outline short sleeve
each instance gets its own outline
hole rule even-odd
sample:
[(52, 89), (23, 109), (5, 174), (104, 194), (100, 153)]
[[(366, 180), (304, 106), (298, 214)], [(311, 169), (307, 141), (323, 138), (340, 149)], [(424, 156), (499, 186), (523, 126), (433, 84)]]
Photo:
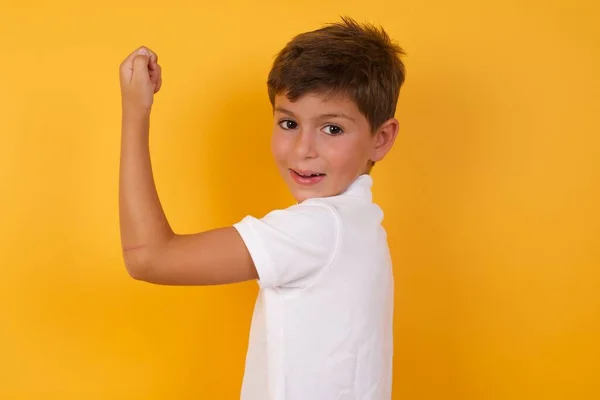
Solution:
[(301, 287), (311, 282), (323, 270), (330, 264), (337, 250), (339, 235), (339, 224), (337, 214), (331, 206), (320, 203), (309, 203), (305, 202), (282, 210), (273, 211), (259, 219), (249, 215), (234, 225), (245, 243), (257, 270), (260, 286), (264, 288), (289, 287)]

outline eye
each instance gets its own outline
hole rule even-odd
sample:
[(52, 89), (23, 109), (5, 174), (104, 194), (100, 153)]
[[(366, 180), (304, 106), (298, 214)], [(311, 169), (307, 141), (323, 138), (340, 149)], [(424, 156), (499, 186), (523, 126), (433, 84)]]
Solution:
[(343, 132), (342, 128), (336, 125), (327, 125), (324, 129), (325, 133), (332, 136), (336, 136), (342, 134)]
[(295, 121), (291, 120), (283, 120), (279, 122), (279, 125), (282, 129), (287, 130), (291, 130), (296, 129), (298, 125)]

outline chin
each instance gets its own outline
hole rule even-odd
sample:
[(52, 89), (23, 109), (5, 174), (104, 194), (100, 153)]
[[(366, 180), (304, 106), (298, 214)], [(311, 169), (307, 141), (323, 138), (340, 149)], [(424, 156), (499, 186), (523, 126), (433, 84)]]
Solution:
[(292, 193), (293, 196), (297, 203), (301, 203), (306, 200), (318, 196), (311, 196), (310, 194), (302, 193)]
[(292, 192), (293, 197), (295, 198), (298, 203), (300, 203), (308, 199), (315, 198), (321, 198), (333, 196), (336, 194), (331, 194), (325, 191), (298, 190)]
[(295, 199), (297, 203), (300, 203), (308, 199), (312, 198), (319, 197), (318, 193), (313, 192), (306, 190), (299, 190), (296, 188), (290, 188), (291, 193), (293, 198)]

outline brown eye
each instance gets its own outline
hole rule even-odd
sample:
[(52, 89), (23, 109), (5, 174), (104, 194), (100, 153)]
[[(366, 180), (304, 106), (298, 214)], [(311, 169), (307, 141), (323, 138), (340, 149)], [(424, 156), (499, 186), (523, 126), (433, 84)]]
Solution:
[(279, 122), (279, 126), (284, 129), (287, 130), (291, 130), (296, 129), (298, 125), (295, 121), (289, 120), (284, 120)]
[(336, 136), (342, 134), (343, 132), (342, 128), (338, 127), (340, 126), (332, 125), (327, 125), (325, 128), (325, 133), (332, 136)]

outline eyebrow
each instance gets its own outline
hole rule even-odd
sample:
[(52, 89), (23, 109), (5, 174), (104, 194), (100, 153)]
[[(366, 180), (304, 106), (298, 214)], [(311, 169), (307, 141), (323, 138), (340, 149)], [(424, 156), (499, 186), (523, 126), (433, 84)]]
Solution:
[[(342, 113), (327, 113), (323, 114), (319, 114), (315, 119), (319, 119), (320, 120), (328, 118), (344, 118), (354, 122), (356, 120), (355, 119), (346, 114)], [(291, 111), (281, 107), (277, 107), (273, 110), (292, 116), (296, 115)]]

